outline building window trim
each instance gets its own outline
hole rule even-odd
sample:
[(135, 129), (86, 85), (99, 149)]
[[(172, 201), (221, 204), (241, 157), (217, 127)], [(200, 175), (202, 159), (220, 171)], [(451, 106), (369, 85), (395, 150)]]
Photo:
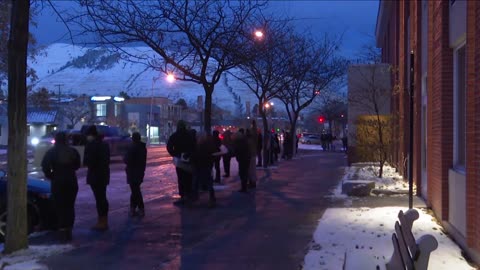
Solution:
[(106, 117), (107, 115), (107, 111), (106, 113), (107, 108), (107, 104), (105, 103), (97, 103), (95, 109), (96, 107), (96, 116), (99, 117)]
[[(453, 146), (453, 169), (459, 173), (465, 174), (466, 158), (466, 116), (466, 100), (467, 96), (466, 73), (466, 42), (463, 42), (454, 49), (453, 82), (453, 103), (454, 107), (453, 128), (454, 141)], [(463, 61), (463, 70), (459, 65), (459, 61)], [(459, 58), (459, 55), (462, 50), (463, 60)], [(458, 72), (463, 71), (463, 76)], [(459, 83), (461, 79), (464, 83)], [(463, 80), (459, 77), (462, 76)]]

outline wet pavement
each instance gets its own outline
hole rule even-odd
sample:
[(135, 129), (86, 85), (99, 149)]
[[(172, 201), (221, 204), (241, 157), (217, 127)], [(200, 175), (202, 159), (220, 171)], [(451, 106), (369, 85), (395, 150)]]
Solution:
[[(156, 155), (149, 163), (145, 180), (142, 186), (146, 203), (146, 215), (143, 219), (128, 217), (129, 189), (126, 183), (122, 164), (113, 164), (111, 183), (107, 191), (110, 204), (110, 230), (103, 233), (90, 231), (89, 227), (95, 222), (96, 216), (93, 195), (80, 176), (80, 193), (76, 202), (77, 218), (73, 234), (75, 250), (50, 257), (41, 262), (47, 265), (49, 269), (195, 269), (299, 269), (319, 220), (326, 208), (342, 203), (327, 198), (331, 191), (340, 181), (346, 161), (344, 154), (313, 151), (304, 151), (295, 159), (281, 162), (277, 168), (256, 170), (259, 180), (257, 188), (247, 194), (237, 192), (240, 186), (237, 174), (237, 164), (233, 159), (231, 177), (223, 180), (223, 185), (216, 186), (218, 206), (213, 209), (208, 209), (208, 193), (202, 193), (199, 201), (190, 207), (178, 207), (171, 204), (176, 197), (176, 179), (174, 167), (170, 164), (152, 165), (166, 153), (160, 146)], [(32, 244), (56, 243), (54, 234), (50, 233), (30, 240)], [(79, 175), (85, 175), (80, 170)]]

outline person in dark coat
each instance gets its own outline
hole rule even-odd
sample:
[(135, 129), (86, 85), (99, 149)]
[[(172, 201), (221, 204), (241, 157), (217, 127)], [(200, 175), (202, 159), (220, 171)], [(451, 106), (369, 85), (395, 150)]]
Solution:
[(216, 206), (216, 201), (215, 192), (213, 186), (212, 168), (218, 157), (213, 156), (214, 153), (219, 152), (214, 137), (206, 133), (201, 133), (198, 137), (196, 144), (196, 148), (191, 157), (192, 163), (195, 169), (197, 179), (202, 185), (206, 186), (209, 192), (209, 208), (212, 208)]
[(123, 160), (126, 165), (126, 169), (127, 182), (129, 185), (131, 190), (130, 203), (130, 216), (134, 216), (137, 215), (136, 209), (138, 208), (138, 214), (141, 218), (145, 215), (143, 198), (141, 191), (140, 186), (143, 180), (145, 174), (147, 153), (146, 144), (141, 141), (141, 135), (137, 132), (132, 133), (132, 143), (127, 150)]
[(291, 134), (289, 132), (285, 132), (284, 136), (283, 149), (283, 153), (282, 157), (287, 160), (291, 159), (292, 155), (293, 142)]
[(72, 240), (72, 230), (75, 219), (75, 202), (78, 191), (78, 185), (76, 171), (81, 167), (80, 156), (76, 149), (67, 145), (66, 133), (60, 132), (55, 135), (55, 143), (54, 147), (48, 150), (42, 160), (41, 166), (45, 176), (51, 181), (51, 191), (57, 218), (59, 232), (59, 236), (62, 241), (68, 241)]
[(232, 156), (234, 156), (234, 149), (232, 137), (232, 131), (228, 130), (224, 132), (223, 136), (223, 140), (222, 144), (228, 149), (228, 153), (222, 156), (224, 171), (225, 175), (224, 173), (223, 177), (230, 177), (230, 165)]
[(249, 171), (251, 155), (250, 151), (249, 142), (246, 136), (244, 129), (240, 129), (235, 135), (234, 142), (235, 155), (238, 163), (239, 169), (239, 174), (241, 182), (241, 188), (239, 192), (247, 193), (247, 187), (249, 176)]
[[(215, 175), (215, 179), (214, 182), (217, 183), (221, 183), (220, 170), (220, 162), (221, 156), (219, 156), (214, 158)], [(217, 151), (214, 152), (218, 152), (220, 151), (220, 147), (222, 143), (220, 138), (219, 136), (219, 132), (218, 130), (214, 130), (211, 137), (212, 137), (214, 145), (215, 146)]]
[(87, 131), (87, 143), (85, 147), (83, 163), (88, 169), (87, 174), (87, 183), (91, 188), (95, 198), (98, 217), (98, 222), (90, 229), (94, 230), (103, 231), (108, 230), (108, 217), (109, 205), (106, 194), (107, 188), (110, 178), (110, 149), (108, 144), (103, 141), (103, 135), (97, 133), (96, 126), (91, 126)]
[(257, 147), (256, 151), (257, 155), (257, 167), (262, 167), (262, 161), (263, 159), (262, 154), (263, 140), (263, 136), (260, 130), (258, 130), (257, 139)]
[(189, 160), (195, 148), (195, 142), (191, 134), (187, 129), (186, 124), (183, 120), (179, 120), (177, 124), (177, 129), (169, 138), (167, 145), (167, 152), (173, 157), (175, 162), (180, 199), (174, 202), (175, 205), (182, 205), (186, 203), (192, 195), (192, 167)]

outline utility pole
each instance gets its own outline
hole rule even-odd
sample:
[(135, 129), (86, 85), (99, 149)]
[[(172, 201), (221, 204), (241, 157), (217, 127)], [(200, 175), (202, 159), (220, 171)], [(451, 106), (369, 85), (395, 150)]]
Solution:
[(414, 134), (413, 130), (414, 126), (413, 124), (414, 120), (414, 54), (413, 49), (410, 54), (410, 91), (409, 99), (410, 97), (409, 106), (409, 114), (410, 118), (409, 129), (409, 142), (410, 142), (409, 146), (408, 163), (409, 171), (408, 176), (409, 190), (408, 195), (409, 193), (409, 209), (413, 209), (413, 164)]
[(54, 86), (58, 87), (58, 102), (57, 107), (58, 109), (60, 105), (61, 95), (61, 87), (65, 85), (63, 84), (55, 84)]

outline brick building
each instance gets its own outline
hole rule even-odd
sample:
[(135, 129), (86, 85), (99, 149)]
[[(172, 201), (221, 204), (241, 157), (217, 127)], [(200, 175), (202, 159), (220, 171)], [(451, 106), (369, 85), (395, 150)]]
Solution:
[[(395, 132), (399, 139), (394, 148), (394, 161), (398, 169), (406, 176), (405, 162), (410, 144), (408, 136), (410, 123), (409, 116), (409, 89), (412, 81), (414, 92), (414, 107), (413, 128), (414, 134), (413, 175), (419, 195), (423, 197), (447, 230), (477, 263), (480, 262), (480, 216), (477, 211), (480, 207), (480, 38), (480, 2), (459, 0), (429, 1), (425, 0), (407, 1), (391, 1), (381, 0), (377, 19), (376, 38), (377, 46), (382, 49), (382, 61), (392, 65), (392, 113), (397, 114), (394, 126)], [(413, 68), (412, 76), (409, 68)], [(411, 59), (413, 53), (413, 66)]]

